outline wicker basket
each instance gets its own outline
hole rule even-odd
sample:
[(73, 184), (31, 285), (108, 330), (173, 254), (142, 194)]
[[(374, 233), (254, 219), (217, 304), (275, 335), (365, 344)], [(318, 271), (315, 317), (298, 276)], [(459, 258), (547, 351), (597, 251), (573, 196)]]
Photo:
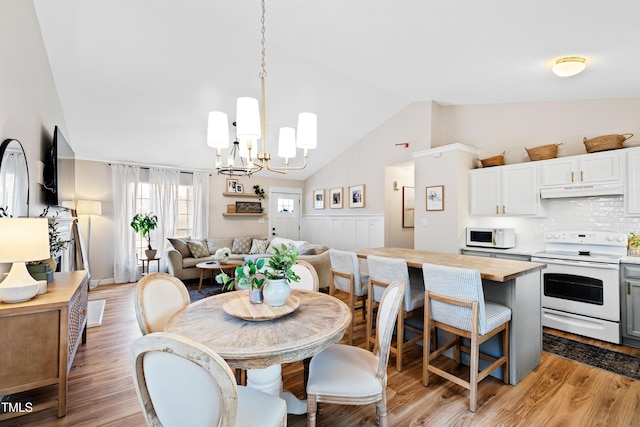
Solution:
[(504, 152), (499, 155), (498, 155), (484, 159), (481, 159), (480, 162), (481, 162), (483, 167), (487, 167), (504, 165), (504, 156), (505, 152)]
[(540, 146), (529, 149), (530, 148), (525, 148), (528, 154), (531, 161), (543, 160), (547, 159), (551, 159), (556, 157), (558, 148), (561, 144), (552, 144)]
[(618, 149), (622, 148), (625, 141), (634, 135), (630, 133), (620, 135), (616, 134), (600, 136), (594, 138), (588, 139), (585, 137), (583, 140), (585, 146), (588, 153), (610, 150)]

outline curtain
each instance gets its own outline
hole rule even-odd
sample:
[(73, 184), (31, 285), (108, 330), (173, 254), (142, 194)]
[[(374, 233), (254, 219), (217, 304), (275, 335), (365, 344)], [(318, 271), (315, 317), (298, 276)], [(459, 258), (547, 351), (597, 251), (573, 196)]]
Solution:
[(194, 239), (204, 239), (209, 237), (209, 229), (208, 225), (209, 215), (209, 174), (205, 172), (194, 172), (193, 177), (193, 218), (192, 233)]
[(151, 211), (158, 217), (158, 226), (155, 230), (151, 232), (151, 242), (154, 249), (158, 249), (156, 257), (160, 259), (160, 271), (167, 271), (166, 248), (166, 239), (169, 237), (175, 237), (176, 233), (178, 214), (178, 193), (180, 178), (180, 171), (154, 168), (150, 168), (149, 174)]
[(136, 252), (136, 233), (130, 225), (132, 219), (136, 212), (137, 189), (139, 180), (140, 168), (136, 166), (112, 164), (111, 168), (112, 174), (112, 183), (114, 198), (113, 202), (114, 210), (114, 226), (115, 230), (114, 241), (114, 283), (127, 283), (137, 281), (139, 276), (138, 263)]

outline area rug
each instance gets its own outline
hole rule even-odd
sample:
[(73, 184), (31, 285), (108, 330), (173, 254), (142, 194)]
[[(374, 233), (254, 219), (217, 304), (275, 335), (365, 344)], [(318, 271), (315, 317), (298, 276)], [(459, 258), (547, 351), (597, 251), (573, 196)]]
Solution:
[(640, 380), (640, 358), (626, 354), (579, 342), (551, 334), (543, 333), (543, 351), (598, 368), (605, 370), (637, 380)]
[(102, 322), (106, 300), (94, 300), (88, 302), (87, 315), (87, 326), (88, 328), (100, 326)]
[(185, 285), (186, 286), (190, 296), (190, 300), (192, 303), (207, 297), (221, 293), (221, 286), (217, 284), (211, 284), (211, 281), (207, 279), (203, 284), (201, 292), (198, 292), (199, 281), (190, 282), (186, 282)]

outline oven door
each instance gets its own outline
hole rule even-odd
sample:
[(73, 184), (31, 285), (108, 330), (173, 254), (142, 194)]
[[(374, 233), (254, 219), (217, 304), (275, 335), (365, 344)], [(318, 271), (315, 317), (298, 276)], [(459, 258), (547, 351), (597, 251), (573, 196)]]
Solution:
[(547, 266), (542, 275), (542, 307), (589, 317), (617, 322), (620, 320), (619, 280), (619, 265), (602, 263), (565, 260), (547, 259), (540, 258), (538, 262), (545, 262)]

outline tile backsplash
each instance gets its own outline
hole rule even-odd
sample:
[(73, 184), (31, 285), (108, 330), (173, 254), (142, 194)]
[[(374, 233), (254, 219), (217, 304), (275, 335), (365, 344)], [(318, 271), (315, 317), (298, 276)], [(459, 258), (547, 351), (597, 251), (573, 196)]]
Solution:
[(640, 217), (630, 217), (624, 215), (624, 196), (607, 196), (603, 197), (569, 198), (563, 199), (547, 199), (547, 216), (542, 218), (514, 217), (471, 217), (471, 225), (483, 227), (515, 227), (518, 244), (541, 243), (545, 232), (561, 230), (610, 231), (619, 233), (640, 232)]

